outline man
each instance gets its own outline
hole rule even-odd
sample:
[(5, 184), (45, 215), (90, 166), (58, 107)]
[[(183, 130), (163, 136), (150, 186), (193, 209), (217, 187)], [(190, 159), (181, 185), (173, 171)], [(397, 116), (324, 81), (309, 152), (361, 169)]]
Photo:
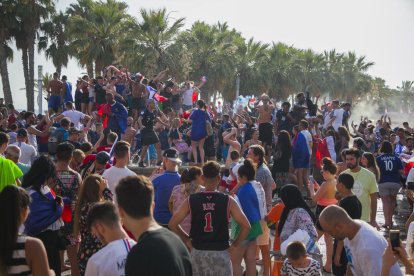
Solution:
[[(22, 176), (26, 174), (29, 170), (30, 169), (30, 165), (24, 164), (18, 161), (21, 155), (21, 153), (20, 148), (15, 145), (9, 145), (4, 153), (4, 155), (6, 158), (7, 159), (13, 161), (22, 172), (23, 174)], [(20, 177), (19, 180), (22, 181), (22, 177)]]
[(100, 241), (105, 246), (92, 256), (88, 261), (86, 268), (85, 275), (92, 276), (121, 276), (125, 275), (125, 265), (128, 254), (136, 242), (129, 238), (122, 227), (117, 209), (113, 203), (108, 201), (95, 204), (89, 211), (87, 219), (87, 226), (91, 231)]
[(289, 102), (283, 102), (282, 105), (282, 109), (278, 110), (276, 114), (275, 127), (275, 131), (276, 129), (277, 133), (283, 130), (290, 132), (291, 132), (292, 128), (292, 124), (290, 123), (294, 120), (293, 118), (290, 114), (289, 112), (291, 105)]
[(127, 127), (124, 134), (122, 136), (122, 140), (123, 140), (131, 144), (133, 148), (134, 145), (134, 142), (137, 131), (134, 127), (133, 125), (134, 123), (134, 118), (132, 117), (128, 117), (127, 120)]
[(168, 224), (171, 218), (171, 213), (169, 209), (169, 200), (171, 196), (172, 191), (175, 186), (180, 185), (180, 180), (181, 176), (178, 172), (178, 167), (181, 163), (178, 151), (174, 148), (170, 148), (164, 152), (162, 161), (163, 167), (163, 172), (160, 174), (155, 174), (151, 179), (153, 184), (154, 190), (154, 200), (155, 204), (154, 211), (154, 218), (160, 226), (168, 227)]
[[(77, 172), (70, 168), (70, 164), (73, 157), (74, 146), (67, 142), (58, 144), (56, 154), (56, 176), (51, 187), (56, 194), (57, 195), (63, 198), (64, 204), (64, 214), (66, 210), (73, 218), (75, 211), (73, 207), (76, 204), (79, 190), (81, 186), (82, 182), (81, 176)], [(77, 254), (80, 240), (79, 237), (73, 235), (73, 220), (64, 220), (64, 225), (61, 231), (64, 238), (69, 242), (66, 245), (67, 254), (71, 265), (71, 271), (72, 275), (78, 275), (79, 271), (78, 270)], [(60, 251), (62, 255), (64, 250)]]
[(110, 168), (106, 170), (102, 175), (108, 181), (108, 185), (111, 192), (115, 194), (115, 189), (118, 184), (120, 180), (128, 176), (135, 176), (136, 174), (132, 171), (127, 168), (129, 163), (130, 155), (130, 146), (127, 142), (123, 141), (118, 141), (114, 147), (114, 156), (116, 159), (116, 164)]
[(37, 121), (37, 118), (33, 112), (29, 111), (25, 113), (23, 117), (26, 122), (25, 129), (27, 130), (28, 134), (28, 144), (32, 145), (37, 151), (38, 146), (36, 137), (44, 137), (48, 135), (50, 127), (50, 123), (48, 119), (48, 117), (46, 117), (46, 122), (47, 120), (48, 124), (43, 131), (38, 130), (36, 125)]
[(154, 192), (152, 183), (146, 176), (131, 176), (122, 179), (116, 189), (116, 193), (117, 203), (121, 219), (125, 227), (132, 232), (137, 241), (137, 245), (133, 247), (128, 255), (125, 268), (125, 276), (144, 275), (192, 276), (192, 266), (190, 256), (185, 246), (179, 238), (170, 231), (157, 224), (153, 217), (154, 200)]
[(80, 135), (82, 132), (82, 131), (77, 129), (73, 127), (71, 128), (70, 128), (68, 132), (69, 134), (67, 142), (73, 145), (75, 149), (80, 149), (81, 145), (80, 141), (79, 143)]
[(355, 149), (348, 149), (345, 153), (345, 159), (348, 169), (343, 172), (351, 175), (354, 179), (354, 185), (352, 191), (357, 196), (361, 203), (362, 211), (361, 220), (368, 222), (374, 227), (379, 227), (376, 221), (377, 205), (377, 195), (379, 191), (377, 186), (376, 179), (374, 174), (368, 170), (360, 166), (360, 162), (361, 154), (359, 150)]
[(307, 107), (305, 106), (306, 100), (305, 94), (302, 92), (301, 92), (296, 95), (296, 103), (295, 103), (291, 112), (291, 114), (294, 119), (294, 123), (297, 123), (304, 119), (305, 119)]
[(408, 122), (403, 122), (403, 127), (405, 130), (406, 131), (412, 134), (414, 133), (414, 129), (410, 127)]
[(64, 86), (64, 103), (71, 102), (73, 102), (72, 89), (72, 84), (69, 82), (67, 82), (67, 77), (68, 76), (64, 75), (62, 77), (62, 82)]
[(193, 94), (195, 90), (199, 90), (205, 84), (205, 80), (203, 80), (198, 86), (194, 86), (194, 82), (192, 81), (188, 81), (186, 82), (186, 86), (182, 91), (181, 89), (182, 95), (182, 111), (184, 112), (192, 109), (193, 107)]
[(106, 101), (109, 107), (110, 112), (108, 115), (108, 127), (111, 131), (116, 133), (121, 138), (121, 134), (125, 133), (125, 131), (127, 127), (127, 122), (128, 112), (124, 105), (114, 100), (114, 95), (111, 93), (107, 93), (106, 96)]
[[(171, 230), (178, 234), (184, 242), (191, 250), (191, 256), (194, 275), (214, 275), (223, 276), (232, 275), (232, 266), (229, 252), (239, 249), (240, 243), (245, 240), (250, 230), (250, 225), (246, 217), (235, 200), (229, 196), (218, 192), (217, 187), (220, 181), (220, 166), (217, 162), (209, 161), (203, 167), (203, 173), (202, 177), (205, 189), (205, 191), (191, 195), (188, 200), (188, 204), (182, 204), (179, 210), (174, 215), (169, 224)], [(228, 213), (240, 225), (241, 229), (239, 234), (229, 248)], [(191, 229), (190, 233), (186, 233), (179, 225), (190, 213), (191, 217)]]
[[(319, 221), (324, 231), (339, 240), (343, 240), (348, 261), (348, 270), (346, 275), (364, 276), (381, 275), (382, 263), (382, 256), (387, 246), (387, 242), (383, 235), (374, 228), (365, 222), (360, 220), (353, 219), (347, 214), (345, 210), (338, 206), (334, 205), (330, 205), (323, 210), (319, 217)], [(402, 275), (400, 270), (398, 264), (393, 264), (390, 275), (397, 276)]]
[(330, 115), (331, 117), (328, 126), (332, 126), (335, 130), (336, 131), (338, 131), (338, 128), (343, 125), (343, 121), (344, 109), (340, 108), (338, 100), (334, 100), (333, 102), (332, 100), (332, 106), (333, 110)]
[(46, 89), (46, 90), (48, 94), (48, 102), (49, 114), (57, 113), (60, 109), (63, 102), (64, 95), (65, 91), (65, 87), (63, 83), (58, 79), (59, 75), (56, 71), (53, 75), (53, 78), (49, 83)]
[[(270, 100), (269, 95), (263, 94), (260, 101), (255, 105), (259, 114), (258, 120), (259, 128), (259, 140), (262, 142), (266, 152), (266, 159), (270, 158), (270, 153), (273, 140), (273, 135), (272, 114), (274, 106)], [(259, 104), (262, 103), (262, 105)]]
[[(276, 184), (273, 179), (272, 175), (269, 169), (265, 163), (265, 151), (262, 146), (258, 145), (252, 145), (248, 151), (247, 158), (251, 159), (257, 167), (256, 174), (256, 179), (262, 186), (265, 193), (266, 205), (266, 215), (272, 208), (272, 194), (274, 189), (276, 189)], [(257, 244), (262, 254), (263, 258), (263, 264), (267, 271), (271, 272), (270, 271), (271, 262), (270, 257), (270, 230), (266, 223), (262, 223), (262, 229), (263, 233), (257, 238)], [(267, 272), (264, 274), (268, 274)]]
[(394, 147), (394, 153), (398, 156), (399, 156), (403, 153), (403, 149), (406, 144), (406, 139), (405, 132), (403, 128), (398, 128), (396, 131), (397, 136)]
[(31, 165), (34, 160), (35, 160), (37, 156), (37, 152), (35, 148), (33, 146), (26, 143), (28, 138), (28, 134), (26, 130), (27, 129), (18, 129), (16, 138), (17, 142), (13, 144), (20, 148), (20, 157), (19, 161), (24, 164)]
[[(100, 153), (98, 152), (104, 151), (108, 153), (110, 153), (110, 152), (112, 148), (114, 143), (118, 140), (118, 136), (117, 134), (113, 132), (109, 132), (107, 136), (106, 143), (106, 145), (101, 146), (100, 147), (99, 139), (95, 145), (95, 147), (98, 146), (96, 149), (96, 152)], [(103, 137), (102, 135), (99, 137)]]
[(0, 169), (1, 167), (0, 174), (0, 192), (8, 185), (20, 185), (20, 182), (19, 178), (24, 175), (23, 174), (22, 172), (16, 164), (12, 161), (4, 158), (3, 154), (4, 154), (8, 145), (9, 139), (8, 135), (2, 132), (0, 132)]
[(104, 105), (106, 102), (106, 98), (105, 100), (106, 94), (106, 92), (103, 87), (104, 87), (104, 80), (102, 76), (97, 76), (99, 77), (96, 77), (97, 82), (94, 87), (95, 91), (96, 106), (96, 110), (99, 110), (103, 104)]
[(110, 159), (109, 153), (105, 152), (106, 151), (102, 151), (96, 154), (91, 154), (87, 156), (84, 160), (82, 165), (81, 166), (81, 173), (82, 179), (85, 179), (88, 175), (93, 174), (97, 174), (102, 175), (107, 168), (108, 170), (111, 166), (108, 162)]
[(232, 126), (230, 122), (230, 118), (228, 114), (223, 114), (221, 118), (222, 118), (222, 122), (218, 131), (218, 141), (217, 156), (217, 160), (219, 161), (224, 160), (224, 162), (227, 158), (228, 153), (229, 149), (229, 145), (225, 144), (223, 140), (223, 133), (228, 130), (232, 128)]
[(295, 168), (297, 179), (299, 189), (309, 190), (303, 185), (307, 185), (308, 176), (309, 172), (310, 165), (310, 161), (312, 153), (313, 141), (312, 136), (308, 130), (309, 123), (305, 120), (301, 120), (299, 124), (299, 129), (300, 131), (293, 143), (292, 154), (293, 167)]
[(56, 122), (60, 120), (65, 117), (69, 118), (76, 128), (81, 129), (82, 127), (82, 122), (85, 118), (90, 119), (90, 117), (81, 112), (78, 111), (74, 109), (73, 103), (69, 101), (65, 103), (66, 110), (60, 114), (60, 115), (53, 118), (54, 121)]
[(344, 111), (343, 116), (343, 120), (342, 125), (346, 127), (348, 130), (349, 132), (349, 120), (351, 116), (351, 104), (349, 103), (344, 103), (343, 102), (342, 107)]
[(139, 167), (145, 167), (143, 162), (145, 159), (149, 145), (155, 145), (157, 153), (157, 166), (161, 165), (162, 160), (161, 150), (159, 139), (154, 129), (155, 122), (159, 122), (165, 124), (157, 115), (157, 111), (155, 108), (155, 103), (153, 99), (148, 99), (146, 105), (146, 110), (142, 111), (138, 120), (138, 124), (140, 128), (141, 132), (141, 139), (142, 147), (140, 160)]

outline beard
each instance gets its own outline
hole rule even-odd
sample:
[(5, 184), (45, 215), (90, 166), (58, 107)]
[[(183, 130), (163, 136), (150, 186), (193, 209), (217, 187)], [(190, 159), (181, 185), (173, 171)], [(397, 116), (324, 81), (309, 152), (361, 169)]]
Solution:
[(347, 163), (347, 167), (350, 169), (355, 169), (357, 166), (358, 168), (358, 164), (351, 164)]

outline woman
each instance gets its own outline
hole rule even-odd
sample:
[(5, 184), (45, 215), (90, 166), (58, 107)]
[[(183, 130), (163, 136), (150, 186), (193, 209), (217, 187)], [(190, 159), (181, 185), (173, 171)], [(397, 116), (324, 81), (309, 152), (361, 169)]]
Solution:
[[(315, 194), (314, 185), (316, 183), (310, 182), (308, 186), (312, 200), (317, 203), (316, 210), (316, 218), (318, 219), (320, 214), (324, 208), (330, 205), (336, 204), (337, 202), (335, 195), (336, 195), (336, 185), (337, 185), (335, 177), (336, 177), (337, 168), (334, 162), (329, 158), (324, 158), (322, 161), (323, 164), (322, 169), (322, 175), (325, 181), (321, 185)], [(324, 237), (326, 246), (326, 263), (323, 268), (324, 272), (331, 273), (332, 269), (333, 242), (332, 238), (333, 237), (326, 233), (318, 232), (319, 238), (323, 233)]]
[(282, 243), (290, 237), (294, 233), (299, 229), (303, 230), (308, 233), (311, 239), (316, 242), (318, 237), (317, 231), (314, 225), (316, 220), (314, 215), (304, 200), (302, 195), (300, 191), (296, 185), (290, 184), (282, 188), (279, 195), (285, 207), (282, 213), (278, 226), (278, 231), (280, 238), (280, 242)]
[(251, 139), (246, 141), (243, 147), (244, 156), (248, 155), (247, 154), (248, 148), (253, 145), (262, 145), (262, 143), (259, 139), (259, 134), (257, 129), (255, 127), (253, 130), (252, 128)]
[(274, 163), (273, 161), (272, 174), (274, 180), (278, 185), (278, 189), (289, 183), (292, 178), (289, 173), (290, 161), (292, 153), (292, 147), (290, 139), (290, 135), (286, 130), (281, 130), (278, 135), (278, 137), (273, 157)]
[(391, 143), (387, 141), (384, 141), (381, 146), (380, 151), (381, 154), (376, 158), (380, 171), (380, 177), (378, 185), (380, 197), (383, 203), (384, 216), (385, 224), (382, 226), (388, 228), (393, 226), (392, 218), (396, 204), (396, 197), (401, 187), (400, 176), (403, 172), (403, 165), (400, 159), (393, 152)]
[(93, 204), (100, 201), (107, 200), (112, 201), (113, 196), (109, 189), (108, 189), (106, 180), (102, 178), (102, 176), (96, 174), (92, 174), (85, 178), (79, 191), (74, 220), (74, 235), (81, 234), (81, 242), (79, 246), (78, 257), (79, 271), (81, 275), (84, 275), (87, 263), (90, 257), (99, 250), (102, 246), (101, 242), (95, 237), (87, 227), (86, 221), (90, 209)]
[[(262, 216), (260, 210), (262, 204), (259, 200), (258, 194), (256, 192), (254, 184), (252, 183), (255, 178), (256, 168), (251, 160), (247, 159), (243, 163), (238, 170), (238, 183), (240, 187), (237, 192), (237, 200), (250, 223), (251, 227), (250, 231), (247, 237), (237, 250), (231, 251), (231, 258), (233, 266), (233, 275), (242, 275), (242, 269), (241, 264), (243, 258), (246, 266), (246, 275), (256, 275), (256, 238), (263, 233), (261, 225)], [(232, 228), (232, 237), (236, 237), (240, 229), (239, 225), (235, 224)]]
[(4, 223), (0, 230), (0, 275), (34, 275), (32, 276), (54, 275), (54, 273), (50, 270), (45, 248), (41, 240), (23, 235), (18, 232), (20, 226), (24, 223), (28, 216), (29, 212), (30, 198), (25, 190), (13, 185), (9, 185), (4, 188), (0, 194), (0, 210), (7, 210), (0, 213), (0, 220)]
[(206, 128), (207, 122), (211, 124), (211, 120), (210, 116), (206, 111), (206, 106), (204, 100), (199, 100), (197, 103), (197, 109), (193, 110), (188, 120), (192, 123), (191, 132), (191, 143), (193, 156), (195, 165), (198, 161), (197, 147), (200, 153), (200, 157), (201, 165), (205, 164), (204, 163), (205, 155), (204, 148), (204, 144), (205, 140), (208, 135)]
[[(204, 190), (205, 189), (201, 186), (202, 182), (201, 178), (202, 172), (201, 168), (197, 167), (190, 167), (185, 170), (181, 175), (181, 185), (176, 186), (173, 188), (169, 202), (169, 208), (171, 213), (174, 214), (178, 210), (182, 203), (186, 201), (190, 195)], [(190, 233), (191, 223), (191, 217), (189, 214), (180, 224), (180, 225), (186, 233)]]
[(347, 150), (345, 148), (343, 151), (342, 149), (341, 155), (340, 153), (342, 162), (337, 162), (337, 171), (336, 175), (338, 176), (344, 171), (348, 169), (348, 168), (345, 161), (345, 156), (346, 156), (345, 154)]
[(335, 148), (337, 158), (336, 161), (338, 162), (343, 161), (340, 154), (344, 149), (348, 149), (349, 147), (350, 138), (351, 138), (349, 133), (347, 129), (346, 128), (341, 126), (341, 127), (338, 128), (338, 139), (336, 139)]
[(54, 164), (51, 159), (45, 156), (41, 156), (34, 161), (30, 169), (23, 178), (22, 187), (26, 189), (31, 198), (30, 211), (29, 215), (25, 223), (25, 234), (38, 238), (43, 242), (46, 250), (50, 268), (53, 269), (56, 275), (60, 275), (61, 271), (61, 266), (59, 252), (61, 246), (59, 236), (60, 230), (63, 225), (61, 218), (63, 207), (63, 201), (61, 197), (56, 196), (50, 188), (56, 176), (56, 169)]
[(377, 182), (378, 182), (380, 178), (380, 170), (377, 165), (377, 163), (374, 156), (371, 152), (364, 152), (361, 159), (361, 165), (373, 173), (374, 173)]

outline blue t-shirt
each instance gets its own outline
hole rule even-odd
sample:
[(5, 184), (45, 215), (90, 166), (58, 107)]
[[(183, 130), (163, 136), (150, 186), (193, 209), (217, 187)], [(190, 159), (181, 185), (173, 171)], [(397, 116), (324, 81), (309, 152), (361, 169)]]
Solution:
[(169, 200), (171, 196), (172, 191), (175, 186), (180, 185), (180, 174), (177, 172), (166, 171), (160, 175), (155, 177), (152, 181), (154, 189), (154, 200), (155, 204), (154, 213), (154, 217), (157, 222), (164, 225), (168, 224), (172, 216), (169, 209)]
[(379, 169), (380, 167), (380, 172), (381, 174), (379, 183), (391, 182), (394, 183), (400, 183), (400, 173), (399, 171), (403, 169), (403, 165), (402, 162), (396, 155), (392, 154), (382, 154), (376, 158)]

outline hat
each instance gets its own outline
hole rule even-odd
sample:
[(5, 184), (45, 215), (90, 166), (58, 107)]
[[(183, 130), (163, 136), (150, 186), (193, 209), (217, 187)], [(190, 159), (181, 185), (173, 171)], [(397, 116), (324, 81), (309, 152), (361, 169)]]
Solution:
[(96, 160), (99, 164), (103, 164), (102, 165), (107, 163), (110, 159), (110, 157), (109, 153), (105, 152), (106, 151), (102, 151), (96, 154)]
[(68, 132), (70, 133), (68, 134), (73, 134), (80, 133), (82, 132), (78, 129), (73, 127), (71, 128), (70, 128)]
[(179, 155), (178, 151), (174, 148), (170, 148), (165, 151), (164, 150), (163, 157), (164, 157), (176, 163), (181, 164), (182, 162), (180, 158), (179, 160)]
[(17, 132), (17, 136), (20, 137), (27, 137), (28, 135), (28, 134), (27, 130), (22, 128), (23, 129), (19, 129)]
[(61, 79), (66, 81), (67, 80), (67, 76), (65, 75), (64, 75), (61, 77), (63, 78)]

